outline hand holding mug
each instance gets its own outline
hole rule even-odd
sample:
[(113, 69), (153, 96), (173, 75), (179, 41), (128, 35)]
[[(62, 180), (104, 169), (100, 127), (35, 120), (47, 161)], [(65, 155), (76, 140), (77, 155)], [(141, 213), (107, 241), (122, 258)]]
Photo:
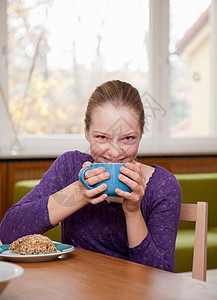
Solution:
[(132, 191), (131, 193), (128, 193), (119, 189), (115, 190), (117, 194), (124, 199), (123, 205), (122, 206), (125, 213), (128, 213), (137, 212), (141, 210), (141, 202), (145, 192), (146, 186), (146, 179), (142, 171), (142, 168), (140, 163), (136, 162), (135, 164), (133, 163), (127, 162), (125, 166), (121, 168), (121, 173), (123, 173), (119, 175), (119, 179), (124, 183), (130, 187)]
[[(79, 177), (80, 180), (90, 191), (94, 191), (94, 195), (96, 196), (95, 192), (106, 185), (106, 189), (103, 189), (100, 193), (102, 196), (102, 193), (106, 193), (107, 197), (121, 197), (115, 192), (116, 188), (129, 193), (131, 190), (129, 186), (119, 180), (118, 176), (120, 175), (120, 168), (126, 165), (123, 163), (94, 163), (80, 170)], [(100, 173), (104, 171), (105, 169), (104, 173)]]
[[(107, 189), (107, 185), (102, 182), (106, 179), (110, 177), (109, 173), (106, 172), (105, 168), (101, 167), (102, 168), (92, 169), (90, 168), (92, 164), (91, 162), (85, 162), (82, 167), (78, 176), (79, 178), (79, 184), (81, 191), (82, 196), (84, 197), (86, 201), (90, 203), (95, 204), (99, 203), (105, 200), (108, 196), (107, 194), (103, 193)], [(91, 189), (87, 189), (85, 185), (81, 182), (80, 177), (81, 177), (81, 173), (83, 173), (84, 179), (87, 184), (91, 186), (97, 185), (96, 187)], [(86, 172), (83, 171), (85, 168)]]

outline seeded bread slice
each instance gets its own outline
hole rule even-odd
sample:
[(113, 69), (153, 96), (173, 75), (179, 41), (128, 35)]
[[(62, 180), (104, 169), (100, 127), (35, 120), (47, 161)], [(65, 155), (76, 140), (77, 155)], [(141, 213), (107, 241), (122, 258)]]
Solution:
[(25, 255), (44, 254), (57, 252), (56, 248), (52, 241), (46, 236), (44, 236), (40, 234), (35, 234), (33, 235), (27, 235), (20, 238), (19, 238), (10, 244), (9, 250), (18, 254)]

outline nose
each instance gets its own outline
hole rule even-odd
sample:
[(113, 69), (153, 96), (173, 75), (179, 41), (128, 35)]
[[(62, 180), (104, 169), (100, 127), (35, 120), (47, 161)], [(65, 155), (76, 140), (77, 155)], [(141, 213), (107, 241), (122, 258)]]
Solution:
[(113, 143), (115, 142), (109, 144), (108, 152), (109, 156), (115, 158), (120, 157), (121, 153), (122, 155), (123, 150), (120, 144), (119, 146), (119, 143)]

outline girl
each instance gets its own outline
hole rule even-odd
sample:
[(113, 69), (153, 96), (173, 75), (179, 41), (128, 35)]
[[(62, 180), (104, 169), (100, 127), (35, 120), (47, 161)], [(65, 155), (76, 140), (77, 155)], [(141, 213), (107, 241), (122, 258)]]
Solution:
[[(138, 91), (128, 83), (116, 80), (107, 82), (96, 88), (89, 100), (85, 116), (85, 136), (89, 143), (91, 155), (77, 151), (66, 152), (59, 157), (45, 174), (39, 184), (18, 203), (8, 210), (2, 221), (0, 229), (0, 238), (3, 243), (10, 243), (17, 238), (28, 234), (43, 233), (55, 226), (61, 221), (61, 234), (62, 242), (86, 249), (129, 260), (146, 265), (166, 270), (173, 271), (174, 265), (175, 242), (177, 233), (181, 201), (181, 190), (176, 178), (166, 170), (156, 165), (148, 166), (135, 161), (144, 128), (144, 109)], [(81, 183), (78, 176), (81, 169), (89, 166), (93, 163), (125, 163), (125, 167), (121, 168), (119, 179), (131, 188), (132, 192), (125, 192), (116, 188), (116, 192), (122, 199), (122, 203), (106, 201), (108, 197), (104, 191), (107, 189), (106, 182), (93, 189), (89, 190)], [(110, 176), (103, 167), (85, 171), (85, 180), (90, 185), (103, 181)]]

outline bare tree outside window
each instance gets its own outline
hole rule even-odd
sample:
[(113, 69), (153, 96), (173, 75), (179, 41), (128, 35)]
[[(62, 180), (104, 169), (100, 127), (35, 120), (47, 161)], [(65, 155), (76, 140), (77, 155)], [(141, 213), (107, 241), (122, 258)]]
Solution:
[(149, 21), (148, 0), (125, 1), (121, 0), (116, 1), (96, 0), (91, 1), (77, 0), (45, 0), (41, 1), (31, 0), (8, 0), (8, 34), (9, 56), (9, 109), (14, 127), (17, 135), (39, 134), (76, 134), (83, 133), (83, 118), (88, 98), (96, 86), (107, 80), (116, 79), (125, 80), (136, 86), (142, 94), (148, 89), (148, 71), (149, 71), (147, 50)]

